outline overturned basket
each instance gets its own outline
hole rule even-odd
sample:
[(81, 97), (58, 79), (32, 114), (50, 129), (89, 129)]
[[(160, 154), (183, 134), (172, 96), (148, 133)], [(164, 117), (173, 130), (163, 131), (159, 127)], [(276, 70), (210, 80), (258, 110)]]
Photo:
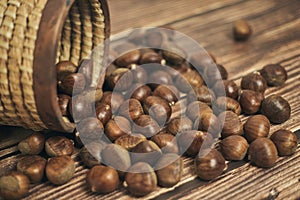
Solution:
[[(41, 130), (48, 129), (69, 132), (73, 131), (74, 127), (72, 123), (66, 122), (63, 118), (57, 102), (56, 73), (55, 63), (62, 60), (70, 60), (77, 65), (80, 60), (89, 56), (94, 48), (105, 40), (109, 35), (110, 26), (109, 23), (109, 14), (106, 0), (0, 0), (0, 7), (0, 107), (0, 124), (5, 125), (20, 126), (34, 130)], [(106, 44), (101, 50), (99, 59), (103, 60), (104, 55), (108, 48)]]

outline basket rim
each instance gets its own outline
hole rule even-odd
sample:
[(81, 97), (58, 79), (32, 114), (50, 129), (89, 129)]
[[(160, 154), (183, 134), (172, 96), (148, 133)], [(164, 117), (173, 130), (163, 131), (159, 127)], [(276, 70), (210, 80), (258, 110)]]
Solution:
[[(68, 132), (70, 133), (74, 131), (75, 127), (74, 123), (69, 123), (64, 120), (58, 104), (57, 98), (56, 67), (55, 69), (56, 52), (64, 23), (71, 7), (76, 0), (69, 0), (65, 1), (57, 0), (48, 0), (44, 9), (41, 18), (34, 50), (33, 73), (33, 82), (34, 96), (38, 113), (41, 119), (48, 129), (63, 132)], [(107, 0), (98, 0), (100, 3), (104, 18), (105, 28), (104, 27), (105, 40), (110, 36), (110, 18)], [(105, 43), (104, 50), (104, 58), (107, 56), (109, 45)]]

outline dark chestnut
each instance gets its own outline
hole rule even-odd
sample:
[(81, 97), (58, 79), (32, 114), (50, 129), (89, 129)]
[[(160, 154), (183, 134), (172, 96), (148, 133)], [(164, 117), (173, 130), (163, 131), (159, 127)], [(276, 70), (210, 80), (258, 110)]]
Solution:
[(80, 137), (83, 138), (93, 140), (97, 140), (101, 138), (103, 134), (104, 127), (102, 122), (98, 119), (94, 117), (89, 117), (82, 120), (77, 124), (76, 128), (78, 132)]
[(249, 146), (247, 141), (244, 137), (237, 135), (233, 135), (228, 137), (227, 137), (220, 142), (220, 150), (225, 159), (229, 161), (234, 160), (243, 160), (247, 152)]
[(188, 105), (188, 106), (186, 110), (186, 114), (192, 121), (196, 120), (196, 118), (203, 114), (207, 112), (210, 113), (214, 112), (212, 110), (207, 104), (200, 101), (194, 101), (192, 102)]
[(271, 64), (264, 66), (260, 71), (260, 73), (264, 78), (269, 86), (280, 86), (284, 84), (288, 77), (287, 73), (284, 67), (283, 67), (279, 64)]
[(97, 165), (101, 165), (102, 159), (101, 155), (102, 151), (107, 145), (107, 144), (102, 141), (98, 141), (96, 142), (91, 142), (87, 144), (80, 150), (79, 155), (80, 158), (83, 163), (86, 167), (91, 168)]
[(297, 135), (291, 131), (283, 129), (282, 129), (273, 133), (270, 138), (276, 146), (278, 151), (279, 156), (287, 156), (291, 155), (296, 151), (298, 143), (297, 140)]
[(185, 61), (185, 60), (187, 56), (185, 51), (178, 46), (176, 45), (172, 45), (168, 44), (167, 48), (165, 48), (162, 50), (162, 54), (165, 59), (166, 59), (168, 63), (175, 64), (179, 64)]
[(109, 120), (105, 127), (104, 131), (106, 136), (110, 139), (110, 141), (114, 142), (115, 140), (123, 135), (128, 134), (130, 134), (131, 130), (131, 125), (129, 120), (124, 117), (120, 116), (117, 116), (110, 120)]
[[(148, 83), (150, 84), (148, 84), (153, 90), (159, 85), (163, 85), (161, 84), (168, 85), (172, 85), (173, 83), (172, 77), (171, 76), (167, 71), (161, 70), (157, 70), (153, 69), (152, 71), (151, 69), (151, 75), (149, 76)], [(150, 66), (149, 67), (150, 69)], [(160, 67), (161, 69), (161, 66)]]
[(152, 94), (151, 88), (150, 87), (146, 85), (142, 85), (138, 83), (139, 84), (136, 84), (132, 87), (128, 93), (128, 95), (132, 95), (128, 98), (133, 98), (139, 100), (141, 102), (143, 102), (146, 98)]
[(133, 76), (132, 71), (126, 68), (118, 68), (109, 75), (106, 79), (107, 84), (110, 90), (122, 91), (126, 91), (127, 90), (132, 86), (133, 80)]
[(118, 53), (122, 55), (118, 55), (120, 56), (116, 58), (115, 63), (118, 66), (122, 67), (126, 67), (131, 64), (137, 64), (139, 59), (140, 59), (141, 53), (139, 49), (134, 44), (130, 43), (123, 43), (118, 45), (113, 49)]
[(267, 117), (270, 121), (271, 123), (278, 124), (282, 123), (286, 121), (290, 118), (291, 112), (291, 108), (287, 100), (286, 100), (282, 97), (278, 95), (272, 95), (263, 100), (261, 108), (261, 113)]
[(200, 101), (205, 103), (210, 106), (212, 105), (216, 98), (214, 92), (208, 88), (209, 87), (203, 85), (203, 86), (195, 88), (189, 92), (187, 98), (188, 102), (196, 101)]
[(58, 81), (62, 81), (66, 76), (77, 72), (77, 67), (70, 61), (60, 61), (60, 62), (56, 64), (56, 68), (57, 78)]
[(174, 153), (178, 154), (179, 151), (178, 146), (176, 140), (176, 139), (172, 134), (164, 133), (160, 133), (155, 135), (150, 139), (157, 144), (160, 149), (161, 147), (162, 152), (165, 153)]
[(108, 121), (112, 118), (112, 113), (111, 106), (107, 104), (102, 103), (98, 103), (97, 105), (96, 103), (95, 113), (96, 111), (96, 117), (97, 117), (99, 121), (101, 121), (104, 126), (105, 126)]
[(224, 120), (224, 122), (222, 132), (221, 134), (222, 138), (225, 138), (231, 135), (242, 135), (243, 133), (243, 125), (237, 114), (231, 111), (224, 111), (218, 116), (221, 122)]
[(253, 72), (255, 73), (251, 73), (243, 77), (241, 81), (241, 88), (244, 90), (251, 90), (256, 91), (262, 93), (264, 93), (267, 87), (267, 85), (266, 80), (257, 72)]
[(184, 131), (191, 130), (193, 128), (193, 124), (191, 120), (187, 117), (186, 117), (183, 116), (172, 119), (168, 124), (167, 127), (168, 132), (169, 132), (174, 135), (176, 135), (176, 134)]
[(196, 173), (200, 179), (207, 180), (205, 181), (211, 180), (216, 178), (222, 174), (226, 167), (225, 159), (223, 157), (221, 153), (214, 149), (207, 149), (203, 151), (195, 158), (194, 164), (195, 164)]
[(231, 80), (220, 80), (216, 82), (213, 88), (214, 93), (216, 96), (220, 96), (225, 95), (233, 99), (237, 99), (239, 95), (239, 88), (235, 82)]
[(130, 120), (130, 121), (135, 120), (140, 117), (140, 116), (144, 114), (143, 108), (140, 102), (136, 99), (135, 99), (132, 98), (127, 100), (122, 103), (119, 109), (119, 115), (123, 116)]
[(216, 101), (214, 102), (213, 107), (214, 112), (218, 113), (216, 114), (226, 111), (231, 111), (238, 115), (242, 114), (241, 113), (241, 107), (239, 103), (239, 102), (234, 99), (227, 97), (221, 96), (223, 97), (218, 97)]
[(268, 137), (269, 132), (270, 128), (270, 123), (268, 119), (263, 115), (257, 115), (249, 117), (244, 125), (244, 135), (245, 137), (250, 143), (256, 139), (260, 137)]
[(251, 162), (252, 163), (259, 167), (266, 168), (268, 168), (274, 166), (278, 157), (278, 153), (275, 145), (270, 139), (261, 137), (253, 141), (250, 145), (248, 153), (248, 158)]
[(160, 149), (153, 141), (147, 140), (142, 142), (141, 142), (131, 149), (131, 157), (132, 163), (143, 162), (150, 163), (148, 164), (154, 165), (160, 157), (162, 154), (161, 150)]
[(190, 71), (187, 71), (178, 75), (175, 82), (176, 87), (181, 91), (181, 92), (186, 93), (190, 92), (193, 88), (194, 89), (201, 87), (203, 84), (203, 80), (201, 76), (198, 71), (192, 70), (188, 70)]
[(254, 114), (258, 112), (260, 108), (262, 102), (264, 98), (264, 95), (261, 93), (251, 90), (243, 90), (240, 96), (239, 102), (243, 112), (246, 114)]
[(163, 59), (161, 55), (153, 51), (150, 51), (143, 53), (141, 57), (139, 62), (141, 65), (144, 64), (153, 63), (157, 63), (162, 64)]
[(68, 107), (69, 113), (70, 113), (72, 117), (74, 122), (77, 123), (81, 120), (85, 118), (93, 116), (94, 112), (94, 110), (92, 104), (91, 105), (90, 100), (86, 99), (84, 96), (80, 95), (75, 95), (77, 96), (72, 97), (72, 99), (69, 103)]
[(142, 115), (133, 122), (135, 122), (133, 126), (133, 132), (137, 133), (141, 133), (142, 134), (146, 137), (149, 138), (151, 137), (160, 131), (160, 127), (159, 125), (151, 116), (147, 115)]
[(144, 135), (140, 134), (138, 134), (134, 133), (136, 134), (124, 135), (122, 136), (117, 139), (116, 139), (114, 143), (121, 146), (125, 149), (129, 150), (131, 149), (141, 142), (146, 141), (147, 139)]
[(137, 65), (131, 65), (129, 69), (131, 69), (132, 74), (133, 78), (133, 82), (140, 83), (146, 83), (148, 79), (147, 71), (144, 68)]
[(217, 64), (216, 65), (216, 66), (209, 64), (213, 66), (211, 66), (205, 67), (204, 71), (204, 75), (205, 79), (207, 85), (212, 86), (218, 81), (222, 80), (226, 80), (228, 77), (228, 73), (226, 69), (223, 65)]
[(63, 81), (58, 82), (59, 90), (63, 93), (68, 94), (66, 95), (72, 96), (76, 95), (80, 93), (85, 89), (86, 83), (84, 75), (80, 73), (73, 73), (66, 76), (61, 80)]
[(178, 100), (179, 96), (179, 92), (175, 86), (171, 85), (160, 85), (153, 91), (153, 95), (155, 96), (162, 97), (160, 98), (164, 99), (169, 102), (170, 105), (174, 105)]
[(212, 113), (211, 112), (207, 112), (199, 115), (199, 117), (195, 120), (194, 125), (193, 127), (198, 130), (205, 131), (210, 133), (215, 137), (219, 137), (222, 128), (221, 127), (221, 123), (218, 117)]
[(110, 91), (105, 91), (103, 94), (103, 96), (100, 101), (102, 103), (107, 104), (111, 106), (112, 110), (113, 113), (117, 112), (117, 111), (122, 103), (124, 102), (124, 97), (121, 93), (114, 91), (113, 93)]
[(160, 124), (164, 124), (169, 121), (170, 117), (172, 113), (172, 110), (170, 106), (166, 100), (156, 96), (148, 96), (143, 102), (143, 107), (146, 114), (148, 114), (155, 120)]
[(63, 116), (69, 116), (68, 107), (69, 102), (71, 99), (71, 97), (67, 95), (62, 94), (58, 94), (58, 101), (59, 107)]

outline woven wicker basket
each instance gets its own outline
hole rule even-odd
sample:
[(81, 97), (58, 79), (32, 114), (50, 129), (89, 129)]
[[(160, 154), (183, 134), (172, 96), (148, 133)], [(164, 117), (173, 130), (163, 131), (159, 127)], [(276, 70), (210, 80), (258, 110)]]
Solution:
[[(60, 111), (57, 100), (56, 78), (55, 63), (61, 60), (70, 60), (75, 64), (90, 54), (93, 48), (104, 41), (109, 35), (109, 14), (106, 0), (1, 0), (0, 5), (0, 116), (0, 125), (20, 126), (34, 130), (43, 130), (48, 129), (66, 132), (72, 132), (74, 128), (73, 124), (64, 120)], [(104, 54), (107, 50), (107, 44), (101, 53), (100, 57), (103, 61)]]

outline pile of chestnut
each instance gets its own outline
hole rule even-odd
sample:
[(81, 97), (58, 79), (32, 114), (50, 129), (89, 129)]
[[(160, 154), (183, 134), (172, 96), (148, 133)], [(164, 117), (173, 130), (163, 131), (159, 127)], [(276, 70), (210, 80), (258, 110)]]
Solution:
[[(282, 97), (278, 95), (272, 95), (265, 97), (264, 93), (268, 86), (282, 86), (287, 79), (287, 73), (283, 67), (278, 64), (265, 65), (261, 70), (247, 75), (242, 78), (240, 87), (233, 81), (227, 79), (228, 75), (226, 69), (221, 65), (217, 63), (213, 55), (202, 52), (190, 55), (174, 43), (174, 35), (159, 29), (150, 29), (146, 31), (134, 31), (127, 37), (127, 41), (121, 44), (116, 44), (110, 53), (111, 64), (107, 67), (104, 83), (89, 89), (93, 74), (93, 62), (89, 60), (82, 60), (79, 72), (75, 65), (68, 61), (57, 63), (58, 91), (58, 100), (62, 113), (66, 120), (76, 123), (76, 144), (82, 148), (79, 155), (83, 164), (90, 169), (86, 179), (89, 189), (93, 192), (105, 194), (115, 190), (122, 184), (133, 196), (144, 196), (156, 190), (158, 185), (162, 187), (173, 187), (180, 181), (183, 171), (183, 164), (182, 155), (194, 158), (196, 174), (203, 180), (212, 180), (219, 176), (226, 170), (227, 162), (247, 159), (258, 167), (268, 168), (274, 166), (278, 157), (292, 155), (296, 150), (298, 144), (296, 135), (288, 130), (279, 130), (270, 134), (270, 124), (280, 124), (290, 119), (291, 109), (289, 103)], [(250, 115), (244, 124), (240, 119), (241, 114)], [(65, 152), (63, 148), (71, 148), (60, 143), (58, 152)], [(51, 157), (70, 155), (64, 153), (60, 153)], [(140, 45), (150, 46), (156, 48), (141, 48)], [(51, 172), (48, 178), (51, 182)]]

